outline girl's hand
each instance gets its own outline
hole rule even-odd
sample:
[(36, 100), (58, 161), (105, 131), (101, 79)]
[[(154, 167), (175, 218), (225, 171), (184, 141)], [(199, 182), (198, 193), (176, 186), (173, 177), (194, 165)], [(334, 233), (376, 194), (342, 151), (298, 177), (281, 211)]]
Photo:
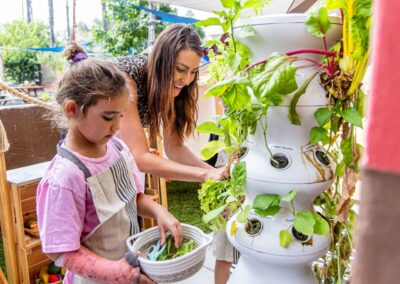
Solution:
[(140, 268), (137, 266), (133, 266), (128, 263), (125, 257), (119, 260), (109, 260), (94, 253), (82, 245), (77, 251), (63, 253), (62, 260), (62, 266), (66, 268), (70, 271), (88, 280), (94, 281), (97, 283), (107, 284), (112, 283), (125, 284), (140, 283), (151, 284), (156, 283), (140, 272)]
[(135, 283), (151, 284), (155, 284), (155, 282), (150, 279), (145, 275), (141, 273), (140, 272), (140, 268), (137, 266), (132, 266), (127, 262), (125, 258), (124, 258), (116, 262), (116, 265), (120, 266), (119, 267), (119, 273), (120, 277), (115, 279), (118, 281), (116, 283), (130, 284)]
[(229, 172), (228, 172), (226, 167), (222, 167), (220, 168), (214, 168), (207, 171), (205, 178), (205, 180), (210, 180), (208, 179), (217, 180), (221, 180), (229, 178)]
[(172, 214), (167, 211), (164, 207), (160, 206), (157, 215), (157, 221), (160, 232), (160, 242), (162, 246), (165, 243), (166, 239), (166, 232), (169, 231), (171, 232), (174, 238), (174, 244), (176, 248), (178, 248), (183, 239), (183, 234), (182, 229), (180, 223)]

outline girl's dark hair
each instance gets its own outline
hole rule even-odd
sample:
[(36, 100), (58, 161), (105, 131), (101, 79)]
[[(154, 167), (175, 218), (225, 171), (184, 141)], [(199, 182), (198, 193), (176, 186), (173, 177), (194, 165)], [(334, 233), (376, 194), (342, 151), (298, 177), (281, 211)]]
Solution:
[(193, 132), (197, 119), (197, 113), (198, 87), (197, 83), (198, 77), (198, 72), (193, 82), (183, 88), (179, 96), (175, 97), (173, 92), (174, 88), (173, 82), (175, 70), (176, 58), (179, 51), (186, 49), (190, 49), (202, 57), (201, 41), (199, 35), (189, 26), (180, 24), (176, 24), (168, 27), (158, 36), (149, 56), (147, 67), (147, 85), (148, 109), (147, 122), (150, 127), (151, 138), (160, 133), (161, 122), (165, 131), (177, 133), (178, 138), (182, 141)]
[(123, 72), (115, 65), (109, 61), (88, 57), (83, 48), (75, 43), (70, 43), (63, 52), (69, 64), (59, 82), (56, 97), (56, 101), (62, 108), (67, 100), (74, 100), (77, 104), (83, 114), (86, 114), (87, 109), (91, 106), (95, 105), (100, 99), (105, 98), (111, 99), (121, 95), (126, 87), (126, 83)]

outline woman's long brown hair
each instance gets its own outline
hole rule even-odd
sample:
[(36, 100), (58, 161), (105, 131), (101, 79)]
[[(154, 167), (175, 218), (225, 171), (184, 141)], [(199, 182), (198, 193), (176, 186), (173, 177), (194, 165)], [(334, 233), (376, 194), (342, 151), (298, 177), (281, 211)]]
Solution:
[(173, 81), (174, 77), (176, 58), (179, 51), (186, 49), (192, 50), (202, 57), (201, 41), (199, 35), (189, 26), (178, 24), (170, 26), (159, 35), (149, 56), (147, 68), (147, 83), (148, 109), (147, 122), (150, 127), (150, 133), (153, 138), (160, 133), (161, 124), (168, 134), (176, 133), (180, 141), (182, 141), (193, 132), (196, 125), (198, 109), (197, 110), (198, 90), (197, 82), (198, 78), (198, 72), (193, 82), (183, 88), (177, 97), (174, 96), (174, 85)]

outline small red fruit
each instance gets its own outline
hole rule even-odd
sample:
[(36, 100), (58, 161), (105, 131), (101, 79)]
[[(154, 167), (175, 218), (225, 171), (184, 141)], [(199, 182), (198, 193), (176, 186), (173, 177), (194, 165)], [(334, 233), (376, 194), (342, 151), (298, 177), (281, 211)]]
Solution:
[(59, 281), (59, 279), (57, 275), (53, 274), (52, 273), (49, 277), (49, 283), (54, 283)]

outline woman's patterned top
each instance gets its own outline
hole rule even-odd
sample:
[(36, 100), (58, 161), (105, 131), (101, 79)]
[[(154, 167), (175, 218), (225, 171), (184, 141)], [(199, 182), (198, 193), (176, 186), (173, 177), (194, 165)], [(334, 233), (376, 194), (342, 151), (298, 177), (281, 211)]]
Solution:
[(146, 119), (148, 112), (148, 103), (146, 91), (146, 74), (145, 70), (147, 63), (148, 58), (148, 54), (144, 53), (139, 55), (118, 57), (114, 59), (114, 60), (121, 70), (125, 72), (135, 81), (137, 88), (137, 101), (138, 105), (137, 105), (140, 118), (143, 126), (147, 126)]

